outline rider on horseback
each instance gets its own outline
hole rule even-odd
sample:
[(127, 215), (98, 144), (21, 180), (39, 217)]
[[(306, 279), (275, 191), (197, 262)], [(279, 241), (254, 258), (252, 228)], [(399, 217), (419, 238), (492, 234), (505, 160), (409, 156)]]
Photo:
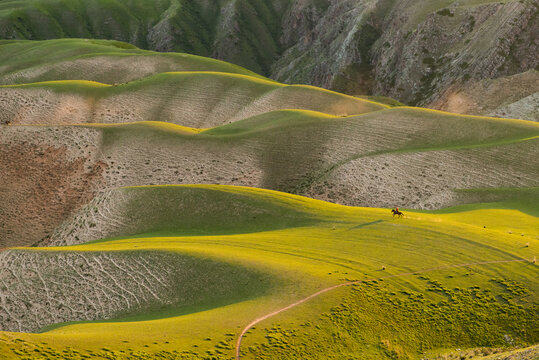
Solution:
[(399, 212), (398, 206), (396, 209), (392, 209), (391, 211), (393, 214), (393, 218), (394, 216), (403, 217), (404, 215), (400, 210)]

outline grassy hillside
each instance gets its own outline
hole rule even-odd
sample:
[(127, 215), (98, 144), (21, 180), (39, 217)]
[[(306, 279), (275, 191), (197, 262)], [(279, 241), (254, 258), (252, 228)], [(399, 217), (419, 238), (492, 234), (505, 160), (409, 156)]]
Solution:
[(183, 52), (204, 56), (215, 55), (246, 67), (261, 74), (269, 74), (274, 59), (282, 53), (280, 42), (282, 18), (290, 4), (288, 0), (269, 2), (257, 0), (195, 2), (183, 0), (161, 0), (150, 3), (139, 0), (75, 1), (53, 0), (35, 0), (29, 3), (16, 1), (4, 2), (0, 8), (0, 39), (15, 39), (42, 40), (60, 38), (86, 38), (111, 39), (128, 42), (142, 48), (160, 51), (169, 51)]
[(58, 38), (86, 38), (111, 39), (129, 42), (139, 47), (162, 51), (186, 52), (209, 57), (215, 50), (214, 40), (224, 35), (217, 27), (224, 21), (221, 12), (229, 7), (233, 8), (234, 16), (238, 18), (242, 36), (238, 40), (237, 55), (232, 54), (232, 58), (258, 72), (267, 73), (271, 64), (271, 59), (281, 52), (278, 43), (280, 19), (286, 6), (286, 1), (281, 1), (271, 4), (258, 0), (242, 0), (235, 4), (231, 1), (195, 2), (180, 0), (161, 0), (150, 3), (138, 0), (83, 1), (35, 0), (30, 3), (12, 2), (4, 3), (0, 10), (0, 38), (15, 39), (43, 40)]
[(286, 85), (263, 79), (240, 74), (203, 71), (205, 72), (175, 72), (158, 74), (115, 86), (90, 81), (74, 80), (41, 82), (26, 84), (0, 86), (0, 107), (4, 110), (0, 116), (0, 123), (23, 124), (68, 124), (91, 123), (117, 123), (154, 120), (170, 122), (180, 125), (201, 128), (207, 128), (222, 125), (271, 111), (283, 109), (307, 109), (342, 116), (355, 115), (385, 109), (385, 105), (329, 91), (324, 89), (301, 85)]
[[(163, 52), (181, 52), (225, 60), (285, 83), (311, 84), (350, 94), (389, 96), (411, 105), (425, 106), (462, 113), (487, 114), (510, 118), (536, 119), (537, 79), (530, 79), (537, 65), (534, 25), (539, 9), (533, 0), (479, 0), (460, 2), (444, 0), (421, 1), (417, 0), (374, 0), (369, 2), (314, 0), (221, 0), (217, 1), (161, 0), (150, 3), (141, 0), (33, 0), (29, 1), (4, 1), (0, 6), (0, 39), (21, 40), (38, 40), (68, 38), (91, 38), (115, 40), (118, 47), (129, 50), (135, 45), (141, 48)], [(37, 70), (41, 79), (32, 78), (36, 73), (19, 72), (0, 78), (0, 83), (53, 80), (56, 72), (58, 79), (75, 79), (68, 76), (68, 72), (90, 73), (94, 80), (105, 82), (122, 82), (136, 78), (124, 69), (135, 64), (132, 56), (120, 59), (116, 56), (79, 59), (74, 64), (58, 63)], [(174, 71), (174, 60), (165, 55), (158, 61), (165, 71)], [(144, 69), (152, 66), (148, 58), (136, 58), (137, 71)], [(2, 52), (14, 50), (3, 47)]]
[[(129, 317), (113, 321), (70, 324), (38, 334), (0, 333), (0, 346), (7, 359), (44, 353), (49, 358), (137, 358), (233, 359), (236, 339), (244, 327), (254, 319), (295, 302), (326, 287), (355, 280), (379, 279), (333, 290), (262, 322), (248, 332), (241, 346), (242, 359), (259, 358), (266, 359), (293, 358), (314, 359), (361, 355), (361, 359), (423, 358), (460, 348), (507, 347), (507, 335), (514, 346), (537, 343), (537, 266), (529, 262), (537, 250), (538, 222), (536, 217), (520, 212), (499, 212), (500, 219), (509, 215), (526, 235), (522, 236), (482, 226), (492, 215), (471, 209), (462, 218), (475, 219), (474, 223), (463, 223), (452, 215), (407, 211), (405, 219), (393, 219), (387, 209), (350, 208), (285, 194), (256, 189), (207, 186), (181, 187), (144, 187), (119, 190), (133, 204), (146, 197), (145, 204), (159, 203), (164, 219), (171, 214), (177, 214), (167, 223), (190, 224), (202, 231), (195, 234), (154, 233), (100, 241), (72, 247), (22, 248), (0, 254), (0, 259), (7, 270), (13, 266), (9, 259), (15, 252), (31, 258), (46, 285), (54, 279), (54, 269), (62, 258), (73, 256), (93, 262), (96, 252), (115, 259), (129, 253), (134, 259), (164, 252), (189, 257), (194, 265), (207, 261), (227, 264), (222, 273), (212, 272), (216, 276), (232, 276), (228, 266), (249, 269), (254, 274), (263, 274), (269, 287), (245, 287), (244, 298), (235, 298), (232, 304), (222, 307), (217, 300), (213, 308), (191, 308), (189, 313), (173, 307), (155, 311), (140, 310)], [(271, 219), (252, 222), (253, 206), (263, 212), (287, 212), (285, 227), (270, 229)], [(235, 233), (226, 222), (212, 222), (212, 235), (201, 220), (226, 217), (250, 233)], [(136, 205), (116, 219), (126, 220), (139, 210), (143, 220), (146, 208)], [(52, 310), (60, 300), (54, 294), (63, 288), (49, 287)], [(196, 192), (198, 202), (166, 201), (170, 198), (188, 199)], [(13, 288), (5, 294), (11, 299), (20, 299), (20, 290)], [(47, 260), (50, 270), (42, 271), (38, 266)], [(26, 277), (24, 283), (31, 287), (36, 280)], [(21, 315), (18, 320), (25, 325), (28, 319)], [(140, 222), (151, 226), (151, 217)], [(115, 296), (103, 288), (103, 296)], [(9, 280), (23, 279), (14, 274)], [(81, 278), (88, 271), (82, 266)], [(82, 299), (74, 308), (85, 305)], [(133, 296), (140, 296), (135, 287)]]
[(539, 346), (536, 345), (528, 348), (515, 350), (513, 351), (502, 352), (498, 354), (487, 356), (482, 358), (486, 360), (524, 360), (528, 358), (533, 358), (539, 356)]
[[(291, 192), (350, 205), (385, 207), (399, 206), (421, 209), (434, 209), (466, 203), (477, 196), (473, 194), (455, 193), (458, 189), (494, 188), (525, 188), (538, 186), (537, 160), (539, 125), (525, 121), (459, 116), (413, 108), (400, 107), (349, 117), (336, 117), (321, 113), (296, 110), (275, 111), (204, 131), (158, 122), (146, 122), (126, 124), (90, 124), (82, 126), (6, 126), (0, 136), (2, 147), (1, 167), (4, 175), (5, 200), (1, 205), (4, 212), (13, 214), (4, 224), (3, 244), (30, 244), (45, 238), (76, 209), (90, 201), (98, 191), (119, 187), (157, 184), (217, 184), (251, 186)], [(70, 196), (58, 196), (58, 189), (68, 189)], [(43, 190), (37, 193), (32, 191), (37, 185)], [(20, 226), (30, 220), (33, 226)]]
[(138, 0), (132, 1), (119, 1), (113, 0), (84, 2), (86, 1), (39, 0), (30, 2), (20, 2), (16, 1), (4, 2), (0, 8), (1, 21), (0, 26), (2, 38), (43, 40), (47, 39), (64, 37), (105, 38), (118, 40), (131, 41), (135, 44), (142, 45), (147, 45), (144, 32), (150, 26), (156, 23), (164, 11), (171, 6), (172, 0), (160, 0), (150, 3)]
[(318, 209), (310, 204), (290, 196), (286, 202), (276, 195), (223, 186), (217, 189), (213, 186), (203, 185), (184, 187), (171, 185), (155, 187), (130, 187), (109, 191), (97, 197), (77, 212), (75, 217), (69, 219), (52, 234), (50, 244), (61, 245), (81, 243), (97, 239), (149, 233), (162, 236), (166, 234), (203, 235), (216, 235), (235, 234), (274, 230), (307, 225), (320, 222), (325, 219), (324, 213), (317, 213)]
[(0, 41), (0, 62), (2, 66), (0, 73), (0, 84), (14, 84), (62, 80), (88, 80), (102, 82), (108, 84), (122, 83), (138, 79), (147, 76), (169, 71), (212, 71), (242, 74), (261, 78), (261, 76), (236, 65), (208, 58), (193, 55), (176, 53), (160, 53), (139, 49), (129, 44), (117, 41), (81, 39), (63, 39), (38, 42), (32, 41)]

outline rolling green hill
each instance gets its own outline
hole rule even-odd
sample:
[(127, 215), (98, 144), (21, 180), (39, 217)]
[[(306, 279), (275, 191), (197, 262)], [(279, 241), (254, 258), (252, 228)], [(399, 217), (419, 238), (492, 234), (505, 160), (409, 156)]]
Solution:
[(0, 70), (0, 84), (15, 84), (45, 81), (70, 80), (88, 80), (102, 82), (108, 84), (122, 83), (138, 79), (147, 76), (169, 71), (214, 71), (241, 74), (262, 78), (263, 77), (233, 64), (194, 55), (175, 53), (160, 53), (138, 49), (132, 45), (116, 41), (85, 39), (64, 39), (39, 42), (31, 41), (0, 41), (0, 62), (2, 66)]
[[(8, 359), (40, 353), (50, 358), (143, 358), (232, 359), (235, 352), (235, 342), (242, 329), (254, 319), (284, 307), (329, 286), (365, 279), (376, 279), (332, 290), (261, 322), (248, 332), (241, 345), (242, 358), (294, 358), (313, 359), (360, 355), (362, 359), (395, 358), (419, 358), (456, 348), (505, 347), (509, 338), (514, 346), (536, 343), (537, 266), (529, 262), (537, 250), (538, 218), (517, 211), (469, 208), (460, 219), (476, 218), (475, 224), (460, 223), (459, 213), (445, 214), (407, 212), (405, 219), (393, 219), (387, 209), (349, 208), (286, 194), (247, 188), (207, 186), (121, 188), (116, 195), (126, 199), (123, 213), (95, 207), (115, 217), (115, 221), (134, 221), (150, 233), (99, 241), (71, 247), (28, 248), (13, 249), (0, 254), (3, 269), (11, 269), (4, 281), (10, 288), (5, 294), (10, 300), (8, 309), (16, 321), (11, 329), (34, 329), (54, 322), (81, 319), (121, 318), (114, 321), (97, 321), (50, 328), (41, 334), (1, 333), (0, 347)], [(41, 280), (46, 284), (49, 307), (38, 323), (17, 304), (25, 301), (29, 289), (39, 289)], [(99, 294), (100, 306), (93, 305), (90, 298), (81, 298), (62, 312), (62, 297), (56, 297), (74, 284), (78, 285), (73, 296), (90, 286)], [(503, 219), (509, 216), (518, 224), (524, 236), (482, 226), (483, 221)], [(184, 276), (192, 273), (185, 288), (170, 288), (149, 301), (145, 296), (161, 289), (175, 276)], [(190, 294), (205, 298), (194, 307), (166, 301), (183, 297), (192, 285), (196, 290)], [(67, 264), (73, 264), (77, 271), (57, 282), (58, 275)], [(129, 317), (114, 311), (118, 304), (132, 304)], [(129, 271), (142, 285), (133, 287), (121, 271)], [(165, 267), (180, 263), (181, 273), (175, 274)], [(167, 222), (159, 226), (166, 232), (153, 232), (156, 220)], [(19, 273), (20, 261), (26, 262), (26, 274)], [(97, 220), (97, 227), (112, 220)], [(242, 283), (242, 293), (235, 290), (238, 283)], [(176, 235), (170, 226), (178, 226)]]
[(280, 0), (269, 3), (260, 0), (222, 1), (197, 2), (180, 0), (159, 0), (150, 4), (146, 1), (136, 0), (79, 1), (45, 0), (35, 0), (29, 3), (14, 1), (4, 2), (0, 8), (0, 39), (15, 39), (42, 40), (60, 38), (88, 38), (111, 39), (128, 42), (137, 46), (151, 50), (185, 52), (203, 56), (217, 55), (231, 62), (241, 64), (259, 73), (268, 74), (275, 57), (283, 53), (279, 38), (282, 33), (281, 19), (290, 4), (288, 0)]
[[(220, 27), (229, 26), (226, 11), (241, 19), (238, 24), (242, 31), (234, 50), (237, 54), (228, 54), (228, 61), (240, 63), (260, 73), (268, 73), (272, 62), (272, 58), (280, 54), (279, 36), (281, 32), (279, 19), (287, 8), (287, 1), (279, 0), (271, 4), (258, 0), (243, 0), (239, 2), (223, 1), (196, 2), (180, 0), (161, 0), (149, 3), (141, 0), (73, 1), (51, 0), (35, 0), (29, 3), (16, 1), (4, 2), (0, 8), (0, 38), (15, 39), (42, 40), (60, 38), (87, 38), (110, 39), (128, 42), (140, 47), (153, 50), (185, 52), (203, 56), (211, 56), (216, 50), (215, 42), (227, 35)], [(227, 51), (224, 42), (219, 50)]]

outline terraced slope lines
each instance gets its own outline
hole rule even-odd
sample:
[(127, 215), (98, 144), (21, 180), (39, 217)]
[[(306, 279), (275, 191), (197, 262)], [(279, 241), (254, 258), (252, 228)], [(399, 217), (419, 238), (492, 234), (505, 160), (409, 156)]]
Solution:
[(171, 72), (146, 77), (139, 80), (113, 86), (89, 81), (53, 81), (19, 85), (0, 86), (0, 102), (3, 112), (0, 116), (0, 123), (21, 124), (67, 124), (90, 123), (118, 123), (153, 120), (167, 121), (180, 125), (201, 128), (208, 128), (226, 124), (253, 116), (280, 109), (301, 109), (312, 110), (340, 116), (346, 116), (384, 109), (385, 105), (332, 92), (323, 89), (299, 85), (291, 86), (245, 75), (217, 72)]
[[(237, 66), (193, 55), (150, 52), (117, 41), (66, 39), (56, 41), (0, 41), (0, 359), (218, 359), (443, 359), (476, 356), (536, 356), (539, 340), (538, 327), (539, 171), (539, 124), (531, 121), (462, 115), (408, 106), (384, 97), (354, 97), (311, 86), (282, 84)], [(108, 31), (170, 27), (180, 13), (208, 20), (213, 14), (197, 13), (212, 3), (160, 2), (151, 5), (133, 1), (120, 29), (113, 25), (125, 9), (122, 1), (113, 1)], [(25, 4), (0, 3), (0, 32), (8, 8)], [(258, 1), (234, 1), (247, 13)], [(389, 207), (403, 208), (405, 218), (392, 218)], [(149, 23), (136, 16), (139, 6), (148, 11)], [(69, 3), (73, 12), (95, 2)], [(164, 19), (155, 14), (168, 7)]]

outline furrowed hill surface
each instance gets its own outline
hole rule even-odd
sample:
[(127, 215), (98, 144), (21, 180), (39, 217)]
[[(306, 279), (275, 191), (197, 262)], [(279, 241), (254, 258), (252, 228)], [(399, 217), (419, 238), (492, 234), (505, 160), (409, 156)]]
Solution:
[[(1, 253), (3, 302), (0, 308), (1, 320), (0, 349), (5, 359), (40, 356), (50, 359), (108, 358), (233, 359), (239, 334), (252, 321), (330, 286), (356, 281), (360, 282), (330, 291), (261, 322), (247, 332), (239, 349), (241, 359), (332, 358), (390, 359), (395, 358), (447, 358), (493, 354), (509, 346), (526, 346), (537, 342), (537, 266), (529, 261), (537, 253), (538, 239), (537, 201), (513, 200), (447, 209), (439, 213), (409, 211), (404, 219), (393, 219), (387, 209), (350, 208), (283, 193), (257, 189), (207, 185), (203, 186), (160, 186), (123, 188), (108, 192), (73, 218), (63, 229), (91, 220), (105, 239), (74, 246), (38, 248), (14, 248)], [(537, 347), (513, 353), (537, 354)], [(537, 199), (537, 188), (525, 196)], [(516, 206), (536, 215), (509, 209)]]
[(155, 75), (115, 86), (94, 82), (77, 80), (53, 81), (19, 85), (0, 86), (0, 106), (3, 111), (0, 115), (0, 123), (21, 124), (69, 124), (92, 123), (118, 123), (153, 120), (167, 121), (180, 125), (201, 128), (215, 127), (272, 111), (284, 109), (304, 109), (322, 112), (332, 115), (344, 116), (385, 109), (385, 105), (313, 87), (300, 85), (292, 86), (244, 75), (219, 72), (169, 72)]
[[(411, 105), (428, 106), (444, 110), (537, 120), (536, 101), (529, 101), (539, 93), (537, 74), (539, 41), (537, 23), (539, 8), (536, 0), (470, 0), (466, 1), (434, 0), (428, 2), (417, 0), (300, 0), (232, 0), (210, 1), (162, 0), (151, 2), (141, 0), (75, 0), (35, 0), (31, 2), (19, 1), (4, 1), (0, 6), (0, 38), (39, 40), (61, 38), (99, 38), (121, 40), (149, 50), (184, 52), (226, 60), (282, 82), (312, 84), (351, 94), (368, 94), (389, 96)], [(465, 101), (469, 93), (484, 97), (477, 103)], [(496, 102), (496, 93), (503, 94), (503, 102)], [(490, 91), (478, 91), (486, 86)], [(517, 93), (510, 88), (520, 88)]]
[[(128, 158), (112, 160), (112, 155), (104, 155), (106, 133), (117, 139), (117, 128), (78, 127), (62, 128), (55, 125), (87, 123), (132, 123), (135, 137), (142, 136), (146, 145), (157, 146), (158, 152), (150, 151), (148, 155), (162, 152), (161, 135), (177, 144), (193, 140), (185, 134), (192, 135), (208, 128), (258, 116), (272, 127), (304, 119), (325, 119), (387, 109), (386, 105), (309, 86), (287, 86), (261, 77), (237, 66), (210, 59), (180, 54), (161, 54), (135, 49), (130, 45), (111, 41), (68, 40), (7, 42), (0, 46), (6, 50), (1, 56), (4, 79), (16, 84), (0, 86), (0, 122), (4, 124), (51, 124), (57, 127), (13, 128), (8, 126), (1, 134), (0, 156), (3, 178), (1, 211), (9, 215), (1, 224), (0, 245), (29, 244), (42, 239), (57, 225), (79, 207), (90, 201), (99, 190), (118, 186), (103, 179), (106, 173), (116, 174), (106, 167), (119, 165), (137, 173), (138, 180), (126, 182), (122, 180), (122, 185), (187, 183), (190, 175), (184, 181), (180, 177), (188, 174), (202, 175), (203, 168), (219, 159), (210, 159), (206, 151), (219, 151), (223, 138), (214, 145), (207, 141), (197, 142), (202, 148), (185, 148), (186, 153), (169, 154), (173, 157), (179, 156), (191, 164), (184, 169), (172, 164), (173, 159), (166, 160), (165, 178), (156, 181), (150, 180), (157, 168), (146, 174), (147, 159), (134, 161), (133, 166), (122, 162)], [(136, 124), (132, 122), (159, 120), (196, 127), (168, 127), (161, 123)], [(226, 161), (229, 173), (240, 177), (242, 169), (237, 162)], [(229, 175), (219, 173), (218, 167), (213, 171), (212, 182), (221, 184)], [(202, 151), (201, 158), (206, 164), (196, 165), (198, 154), (191, 158), (187, 151)], [(140, 151), (128, 144), (127, 157), (143, 155)], [(224, 183), (261, 183), (258, 179), (243, 181), (234, 180), (233, 177)], [(285, 111), (286, 108), (315, 110), (324, 112)], [(106, 78), (113, 79), (112, 84), (95, 82)], [(42, 82), (23, 84), (15, 83), (27, 80)], [(171, 151), (185, 151), (174, 145)], [(126, 180), (130, 175), (123, 174), (118, 178)], [(250, 165), (249, 171), (261, 172)], [(226, 158), (226, 153), (220, 152), (219, 158)], [(147, 66), (139, 67), (141, 58)], [(128, 134), (125, 140), (135, 139)], [(252, 156), (237, 154), (239, 158)]]
[(345, 118), (301, 110), (282, 110), (267, 113), (204, 131), (161, 122), (143, 122), (124, 124), (96, 124), (69, 126), (5, 126), (0, 136), (0, 166), (3, 176), (2, 190), (3, 196), (2, 211), (10, 216), (2, 223), (3, 245), (29, 245), (41, 240), (46, 244), (51, 231), (77, 209), (88, 202), (100, 191), (126, 186), (172, 184), (220, 184), (250, 186), (285, 191), (348, 205), (384, 207), (398, 206), (422, 209), (435, 209), (474, 201), (474, 196), (456, 190), (486, 188), (526, 188), (539, 186), (539, 125), (526, 121), (465, 117), (413, 108), (400, 107)]

